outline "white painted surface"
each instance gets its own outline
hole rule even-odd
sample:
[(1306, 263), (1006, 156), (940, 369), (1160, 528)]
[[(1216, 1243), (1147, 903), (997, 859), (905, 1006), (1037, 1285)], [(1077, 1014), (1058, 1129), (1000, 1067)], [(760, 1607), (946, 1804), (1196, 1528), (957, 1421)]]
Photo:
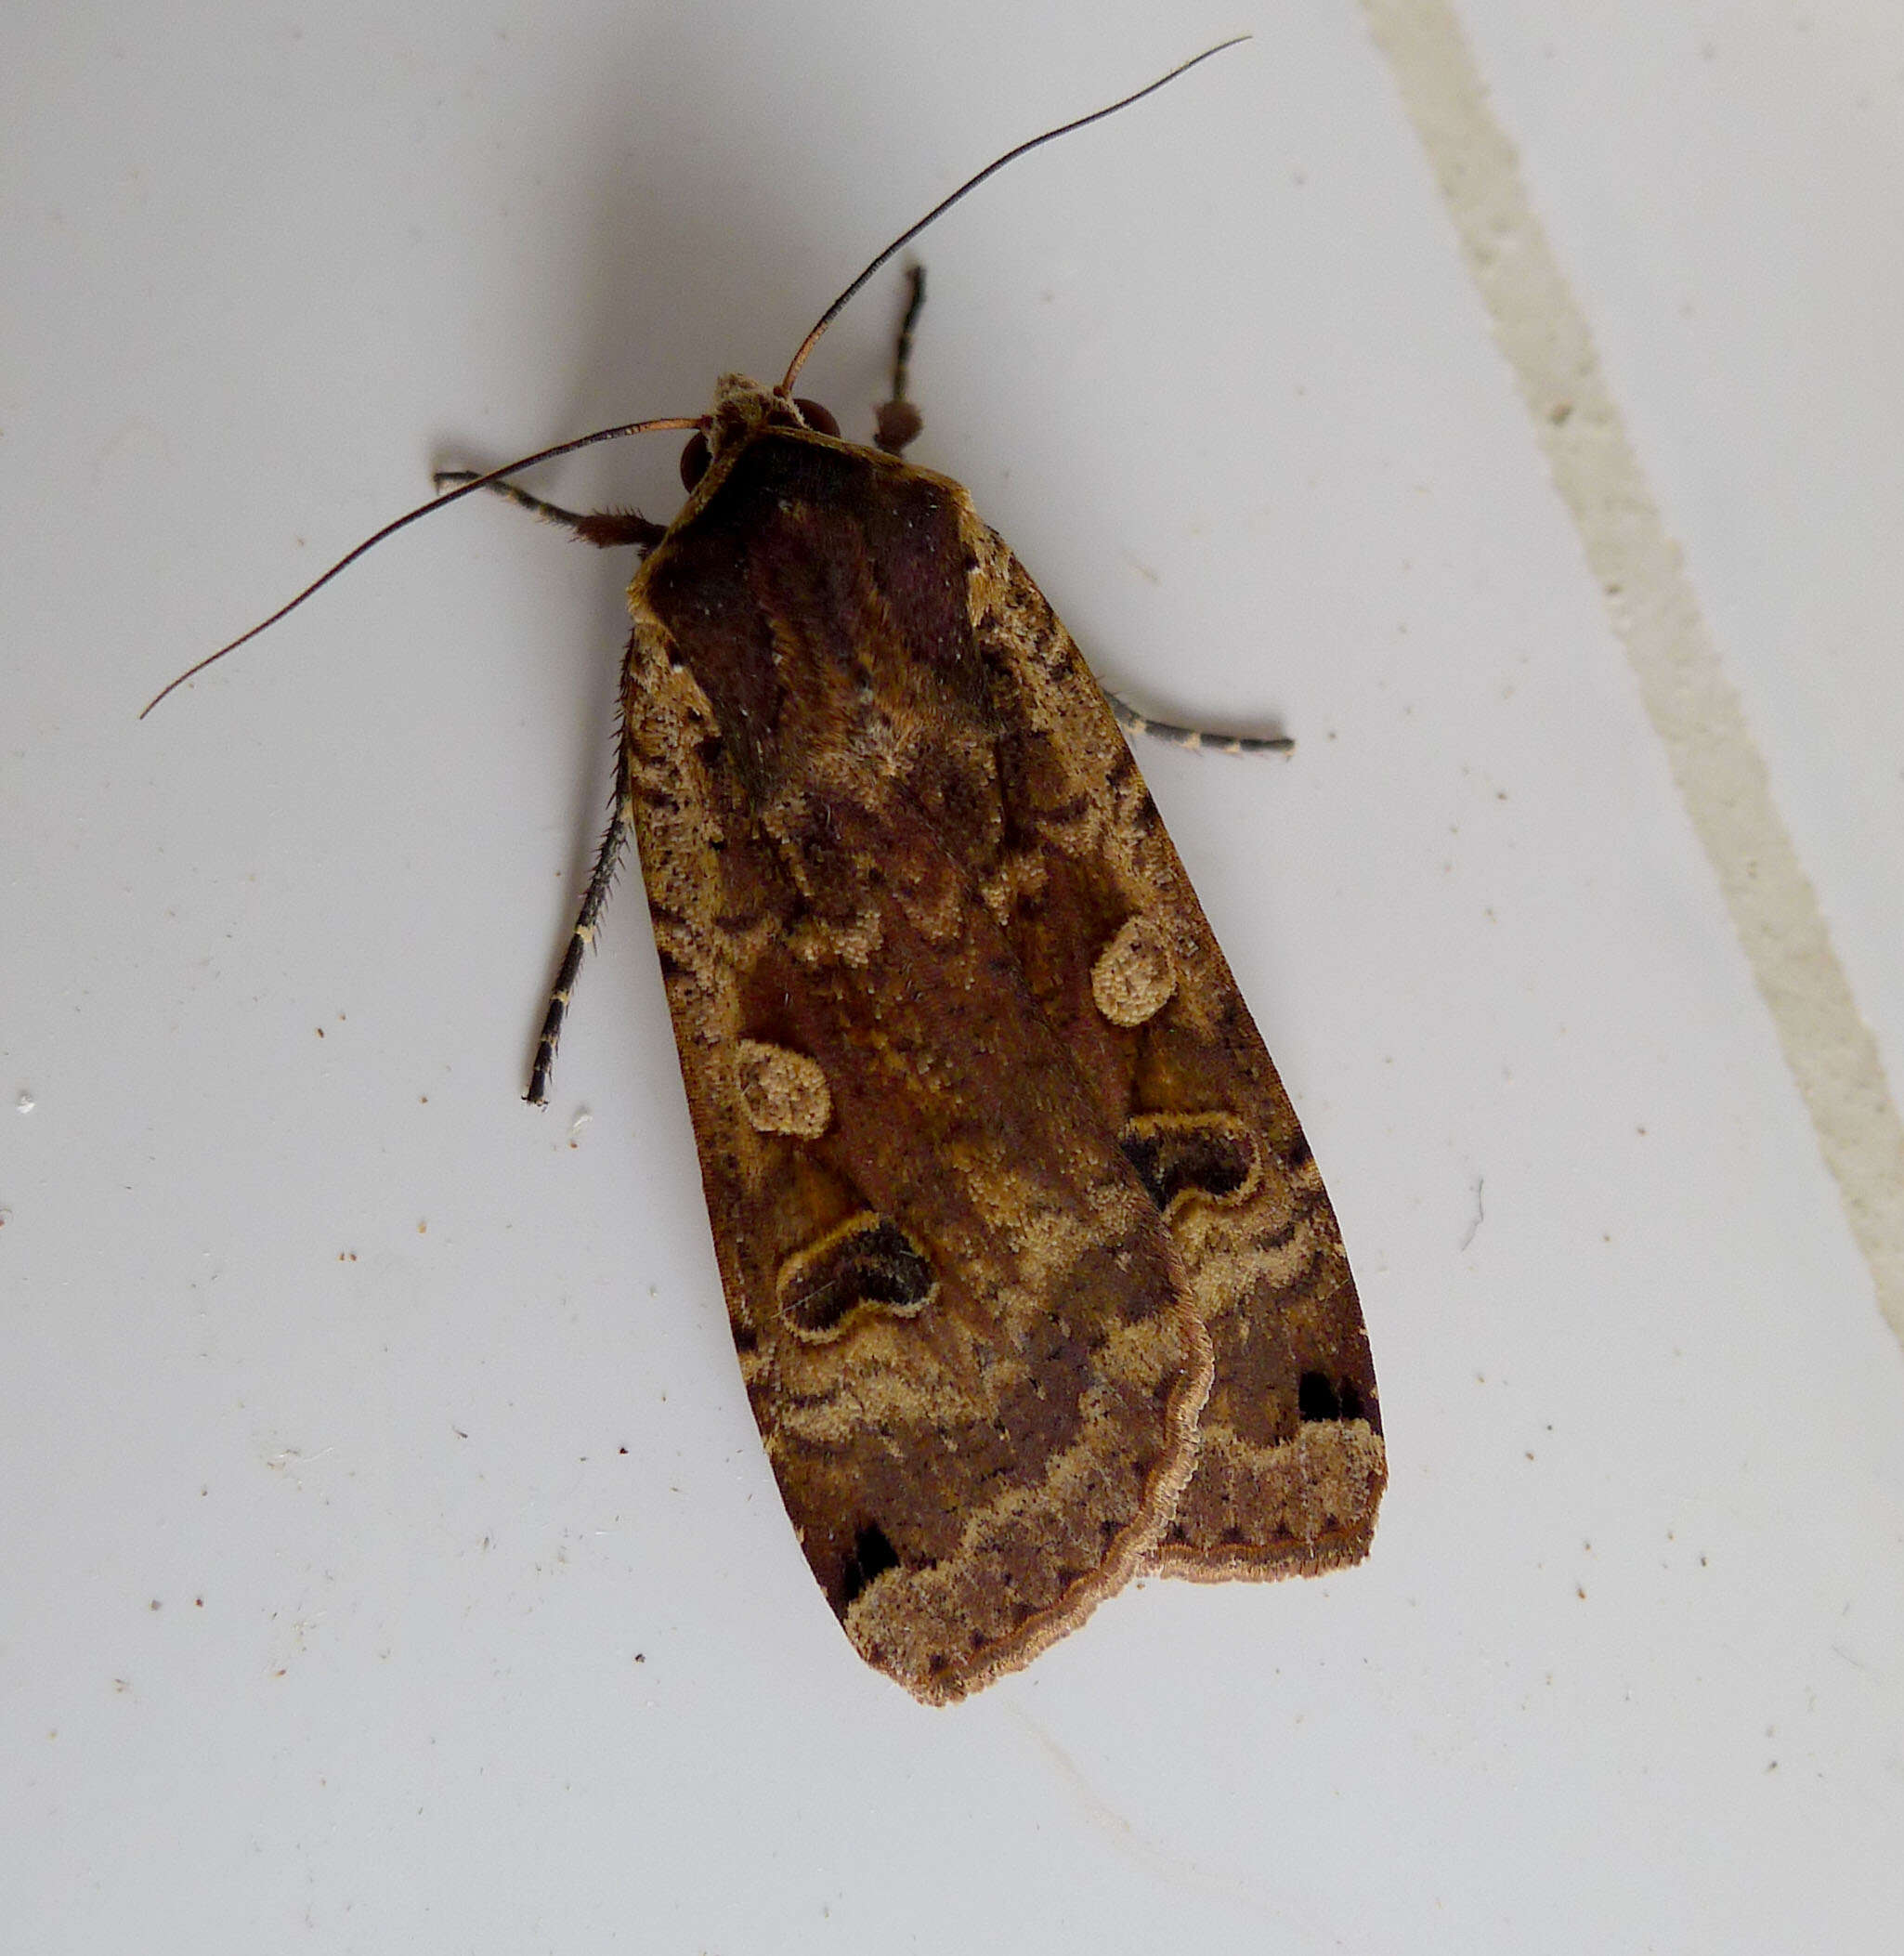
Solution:
[[(50, 1949), (1603, 1949), (1888, 1948), (1904, 1911), (1904, 1367), (1392, 86), (1352, 7), (1171, 15), (1142, 7), (15, 7), (1, 29), (0, 1894), (20, 1947)], [(739, 1391), (642, 905), (631, 888), (590, 968), (544, 1115), (515, 1099), (606, 783), (619, 572), (499, 508), (448, 515), (395, 545), (141, 726), (132, 715), (172, 673), (421, 493), (433, 460), (493, 459), (628, 414), (697, 411), (721, 367), (768, 371), (881, 241), (974, 165), (1244, 21), (1259, 36), (1167, 97), (1026, 163), (929, 241), (921, 458), (969, 483), (1107, 673), (1167, 705), (1245, 723), (1279, 713), (1299, 738), (1285, 765), (1143, 758), (1330, 1178), (1372, 1326), (1396, 1474), (1364, 1569), (1312, 1585), (1148, 1586), (969, 1707), (930, 1715), (863, 1671), (815, 1593)], [(1859, 310), (1897, 260), (1895, 65), (1790, 54), (1767, 10), (1723, 15), (1760, 80), (1702, 153), (1632, 105), (1710, 85), (1693, 7), (1467, 10), (1724, 652), (1895, 1065), (1885, 671), (1897, 392)], [(889, 286), (841, 322), (811, 390), (851, 418), (878, 397)], [(557, 492), (672, 507), (672, 439), (576, 463)], [(1815, 297), (1710, 299), (1773, 208)], [(1793, 147), (1826, 157), (1815, 222), (1790, 201)], [(1829, 658), (1755, 620), (1817, 618)]]
[(1601, 353), (1688, 556), (1689, 568), (1746, 702), (1781, 800), (1896, 1088), (1904, 1072), (1904, 401), (1894, 328), (1904, 306), (1904, 12), (1875, 0), (1811, 7), (1777, 0), (1715, 5), (1608, 0), (1590, 7), (1463, 0), (1462, 11), (1554, 241), (1592, 309)]

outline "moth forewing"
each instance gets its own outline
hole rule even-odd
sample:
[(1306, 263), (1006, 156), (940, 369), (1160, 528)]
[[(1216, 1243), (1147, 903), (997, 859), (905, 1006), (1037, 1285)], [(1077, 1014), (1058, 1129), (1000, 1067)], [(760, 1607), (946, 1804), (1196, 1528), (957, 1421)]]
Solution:
[(716, 398), (712, 465), (630, 589), (634, 625), (623, 694), (630, 795), (737, 1347), (770, 1460), (816, 1577), (862, 1653), (925, 1699), (947, 1700), (1034, 1655), (1154, 1553), (1191, 1472), (1210, 1352), (1172, 1236), (1090, 1097), (1012, 944), (1011, 881), (1037, 866), (1016, 844), (991, 684), (976, 654), (967, 500), (945, 478), (802, 428), (777, 397), (730, 378)]
[(1027, 970), (1051, 973), (1046, 1010), (1063, 1018), (1103, 1116), (1166, 1220), (1190, 1273), (1193, 1301), (1214, 1346), (1215, 1381), (1200, 1420), (1199, 1466), (1153, 1558), (1162, 1572), (1206, 1580), (1318, 1572), (1365, 1554), (1387, 1473), (1372, 1360), (1340, 1232), (1303, 1131), (1128, 747), (1079, 651), (1017, 559), (988, 531), (977, 553), (984, 657), (1001, 672), (1023, 718), (1040, 730), (1050, 815), (1041, 832), (1065, 854), (1063, 906), (1028, 906), (1017, 928)]

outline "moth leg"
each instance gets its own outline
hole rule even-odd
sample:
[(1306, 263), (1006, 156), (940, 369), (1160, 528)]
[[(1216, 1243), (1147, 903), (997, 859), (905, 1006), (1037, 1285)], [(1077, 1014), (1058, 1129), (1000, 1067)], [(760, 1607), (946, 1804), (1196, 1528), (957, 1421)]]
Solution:
[(593, 942), (598, 919), (606, 898), (622, 852), (632, 816), (632, 796), (625, 741), (619, 745), (612, 815), (548, 1002), (525, 1098), (531, 1104), (543, 1106), (562, 1025), (586, 951)]
[(914, 331), (925, 298), (925, 278), (922, 265), (909, 266), (910, 293), (898, 333), (894, 358), (892, 398), (876, 410), (876, 446), (887, 452), (897, 455), (920, 433), (923, 419), (916, 406), (906, 398)]
[[(665, 527), (645, 518), (633, 512), (615, 511), (579, 514), (540, 499), (504, 479), (484, 485), (512, 503), (602, 548), (633, 546), (650, 550), (665, 533)], [(478, 479), (478, 472), (468, 470), (436, 471), (432, 481), (438, 491)]]
[(1291, 737), (1281, 734), (1256, 736), (1227, 735), (1161, 721), (1141, 713), (1127, 698), (1106, 687), (1102, 689), (1118, 723), (1130, 733), (1155, 737), (1193, 750), (1209, 749), (1228, 754), (1251, 754), (1290, 751), (1296, 744)]

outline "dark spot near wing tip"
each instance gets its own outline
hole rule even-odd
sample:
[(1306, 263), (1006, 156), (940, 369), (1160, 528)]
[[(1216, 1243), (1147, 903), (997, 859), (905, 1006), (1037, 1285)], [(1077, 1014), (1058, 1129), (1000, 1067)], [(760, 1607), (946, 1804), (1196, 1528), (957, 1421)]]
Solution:
[(842, 1613), (851, 1604), (879, 1575), (900, 1565), (900, 1558), (889, 1538), (877, 1523), (867, 1523), (857, 1532), (851, 1553), (840, 1578), (840, 1592), (837, 1608)]
[(1340, 1416), (1340, 1402), (1333, 1385), (1325, 1375), (1316, 1372), (1302, 1374), (1298, 1387), (1298, 1413), (1304, 1423), (1337, 1420)]
[(1304, 1134), (1298, 1129), (1288, 1149), (1286, 1158), (1290, 1167), (1298, 1168), (1308, 1165), (1313, 1158), (1312, 1151)]
[(1298, 1405), (1299, 1417), (1304, 1423), (1351, 1421), (1363, 1418), (1362, 1401), (1353, 1382), (1343, 1381), (1338, 1385), (1320, 1372), (1304, 1373), (1299, 1382)]

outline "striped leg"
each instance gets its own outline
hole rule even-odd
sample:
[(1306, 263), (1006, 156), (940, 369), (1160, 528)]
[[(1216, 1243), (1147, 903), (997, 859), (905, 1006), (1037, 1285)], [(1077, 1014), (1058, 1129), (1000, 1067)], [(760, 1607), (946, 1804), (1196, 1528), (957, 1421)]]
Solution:
[(894, 359), (893, 398), (876, 411), (875, 444), (884, 451), (896, 455), (918, 436), (922, 426), (922, 418), (917, 407), (906, 398), (909, 377), (909, 362), (915, 329), (924, 301), (925, 279), (922, 265), (909, 266), (910, 293), (898, 334)]
[(1118, 723), (1131, 733), (1156, 737), (1193, 750), (1206, 749), (1229, 754), (1252, 754), (1290, 751), (1296, 743), (1287, 735), (1236, 736), (1220, 734), (1158, 720), (1144, 714), (1121, 695), (1104, 687), (1105, 696)]
[(560, 1033), (586, 951), (593, 942), (597, 924), (621, 855), (632, 818), (631, 794), (625, 743), (618, 749), (613, 811), (584, 896), (548, 1002), (525, 1099), (536, 1106), (546, 1104), (548, 1086)]
[[(586, 951), (591, 945), (624, 847), (631, 818), (630, 788), (625, 747), (619, 748), (611, 817), (547, 1005), (525, 1099), (537, 1106), (546, 1104), (548, 1085), (563, 1024)], [(631, 512), (576, 513), (540, 499), (505, 480), (487, 485), (504, 499), (599, 547), (634, 546), (647, 551), (661, 540), (666, 528)], [(438, 490), (476, 479), (476, 471), (437, 471), (433, 479)]]

